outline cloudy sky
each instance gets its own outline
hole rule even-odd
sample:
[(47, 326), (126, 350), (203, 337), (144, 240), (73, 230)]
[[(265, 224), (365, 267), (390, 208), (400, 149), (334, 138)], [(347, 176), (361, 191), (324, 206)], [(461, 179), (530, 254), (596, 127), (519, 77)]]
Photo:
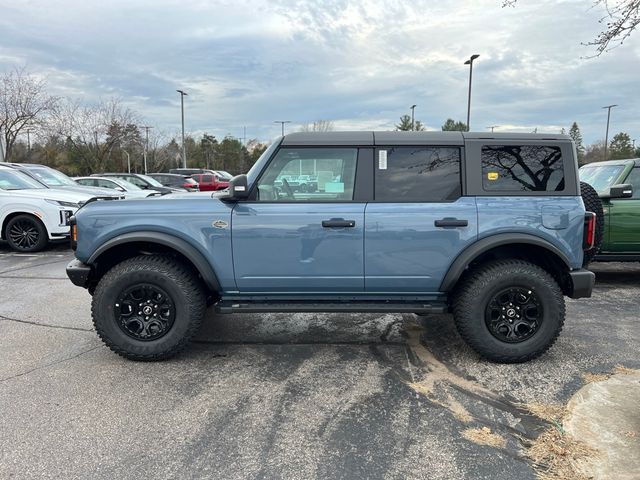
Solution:
[(188, 132), (241, 136), (246, 125), (247, 138), (272, 139), (281, 131), (273, 120), (292, 120), (291, 130), (318, 119), (333, 120), (336, 129), (388, 129), (416, 103), (416, 115), (427, 127), (438, 129), (447, 117), (465, 120), (469, 68), (462, 63), (472, 54), (481, 54), (474, 66), (471, 130), (498, 124), (501, 131), (557, 131), (577, 120), (587, 144), (604, 137), (607, 104), (620, 104), (612, 113), (611, 132), (625, 131), (640, 142), (640, 31), (616, 49), (597, 58), (587, 58), (595, 49), (581, 45), (597, 36), (602, 9), (592, 8), (593, 0), (519, 0), (516, 8), (501, 8), (502, 0), (403, 1), (337, 0), (214, 1), (210, 0), (0, 0), (0, 73), (24, 64), (34, 74), (46, 76), (51, 93), (92, 101), (117, 96), (158, 130), (172, 134), (180, 129), (180, 102), (176, 87), (188, 92), (185, 103), (186, 128)]

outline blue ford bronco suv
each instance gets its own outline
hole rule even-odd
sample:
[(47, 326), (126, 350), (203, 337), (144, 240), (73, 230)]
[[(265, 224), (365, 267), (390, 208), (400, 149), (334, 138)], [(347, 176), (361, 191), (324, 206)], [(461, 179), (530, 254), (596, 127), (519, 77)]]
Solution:
[[(555, 341), (565, 321), (565, 297), (590, 297), (595, 275), (583, 267), (584, 251), (594, 247), (594, 214), (586, 211), (580, 192), (574, 145), (568, 136), (440, 132), (366, 132), (292, 133), (273, 142), (247, 174), (234, 177), (227, 192), (174, 194), (158, 198), (89, 203), (72, 218), (72, 244), (77, 258), (66, 267), (70, 280), (92, 293), (92, 316), (97, 333), (114, 352), (134, 360), (159, 360), (173, 356), (186, 346), (199, 327), (209, 305), (220, 313), (249, 312), (409, 312), (419, 314), (452, 312), (460, 335), (479, 355), (496, 362), (523, 362), (543, 354)], [(302, 175), (318, 177), (314, 191), (294, 191), (288, 179)]]

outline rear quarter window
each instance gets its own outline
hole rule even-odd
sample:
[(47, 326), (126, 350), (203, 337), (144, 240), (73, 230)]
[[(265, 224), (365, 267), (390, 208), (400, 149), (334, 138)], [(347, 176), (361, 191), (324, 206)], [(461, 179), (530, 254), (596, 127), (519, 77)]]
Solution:
[(516, 192), (520, 191), (539, 192), (557, 192), (565, 190), (565, 177), (562, 150), (559, 145), (483, 145), (481, 151), (482, 175), (482, 182), (483, 190), (489, 192)]

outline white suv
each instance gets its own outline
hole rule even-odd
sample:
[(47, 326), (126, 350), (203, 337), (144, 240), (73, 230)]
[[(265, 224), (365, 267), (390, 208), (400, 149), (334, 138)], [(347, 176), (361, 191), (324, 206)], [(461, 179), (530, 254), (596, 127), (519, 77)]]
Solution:
[(69, 219), (81, 205), (91, 198), (90, 194), (59, 190), (47, 188), (35, 180), (17, 170), (0, 166), (0, 237), (7, 242), (13, 250), (21, 252), (34, 252), (42, 249), (52, 240), (68, 237), (70, 232)]

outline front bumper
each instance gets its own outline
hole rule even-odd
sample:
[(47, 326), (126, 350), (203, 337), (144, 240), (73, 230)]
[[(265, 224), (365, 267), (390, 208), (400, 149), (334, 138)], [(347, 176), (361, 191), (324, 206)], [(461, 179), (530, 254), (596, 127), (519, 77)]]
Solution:
[(569, 297), (574, 299), (591, 297), (592, 290), (595, 283), (595, 274), (589, 270), (583, 269), (580, 269), (569, 272), (572, 284), (572, 290)]
[(85, 264), (78, 260), (74, 259), (68, 264), (66, 268), (66, 272), (69, 278), (74, 285), (79, 286), (84, 288), (88, 288), (90, 278), (92, 270), (90, 266)]

